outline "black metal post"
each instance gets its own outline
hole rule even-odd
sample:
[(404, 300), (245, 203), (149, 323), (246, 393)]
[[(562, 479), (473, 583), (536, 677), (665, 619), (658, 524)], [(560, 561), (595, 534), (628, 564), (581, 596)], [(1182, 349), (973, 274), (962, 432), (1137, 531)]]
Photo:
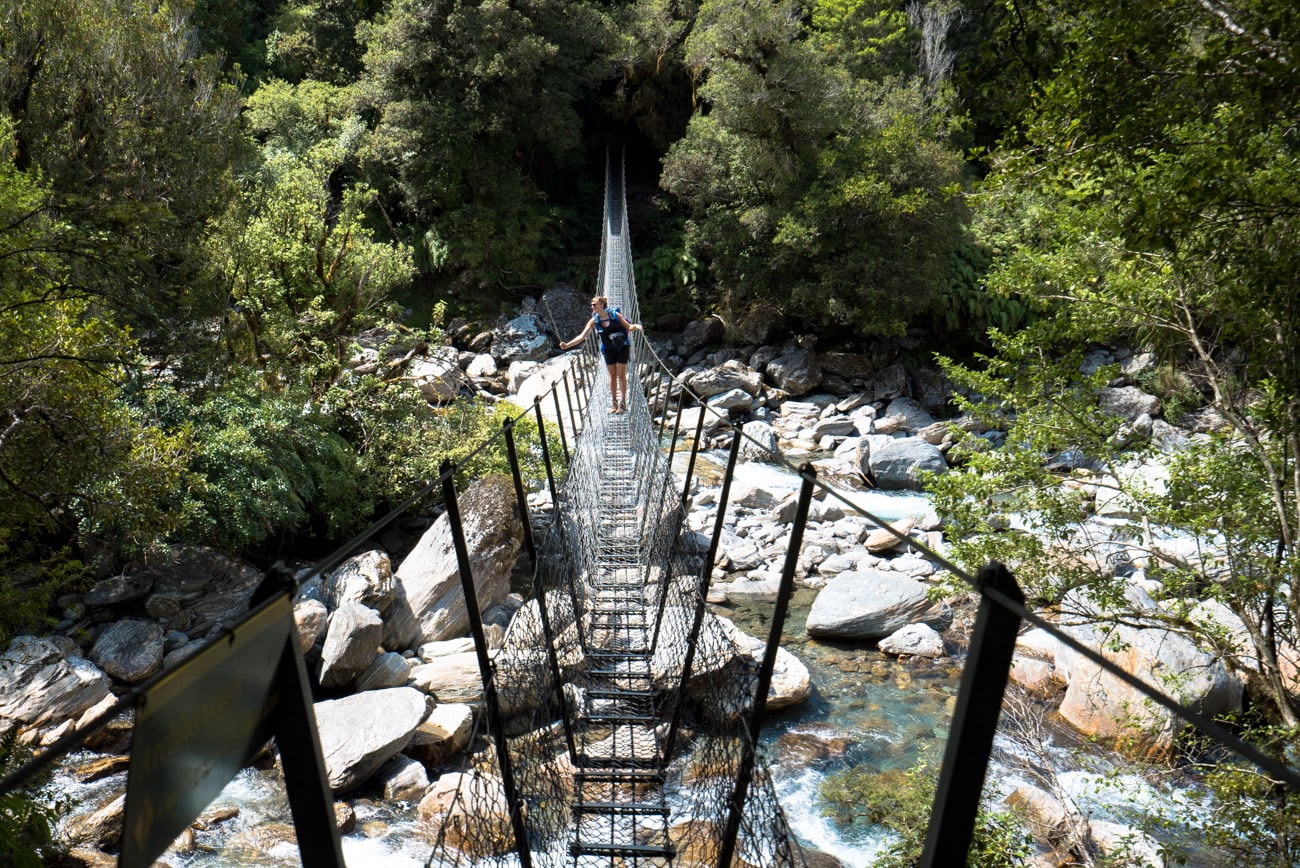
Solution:
[(457, 500), (453, 466), (445, 458), (441, 466), (445, 504), (454, 544), (466, 606), (485, 692), (485, 703), (489, 727), (495, 742), (503, 787), (509, 808), (511, 821), (522, 868), (531, 868), (531, 852), (520, 798), (515, 784), (513, 768), (496, 688), (493, 666), (488, 653), (487, 641), (483, 627)]
[(508, 419), (503, 423), (504, 435), (507, 447), (508, 458), (513, 476), (517, 500), (523, 525), (524, 537), (524, 543), (529, 555), (531, 563), (535, 566), (538, 560), (536, 547), (531, 525), (531, 519), (513, 432), (514, 426), (514, 421)]
[(553, 473), (549, 450), (548, 441), (540, 408), (540, 396), (534, 399), (535, 418), (537, 423), (542, 454), (545, 467), (549, 490), (552, 497), (552, 508), (558, 511), (559, 507), (558, 495)]
[[(945, 868), (966, 863), (1015, 645), (1020, 616), (985, 597), (981, 601), (967, 656), (931, 814), (920, 868)], [(1010, 572), (1000, 563), (989, 563), (977, 575), (977, 591), (988, 587), (1023, 605), (1024, 597)]]
[(574, 431), (575, 447), (580, 433), (580, 427), (578, 418), (575, 414), (573, 396), (569, 385), (571, 369), (566, 369), (562, 380), (564, 389), (566, 402), (570, 417), (570, 428)]
[(295, 637), (291, 637), (280, 659), (280, 691), (281, 712), (277, 723), (275, 740), (280, 753), (286, 792), (290, 805), (299, 844), (300, 854), (304, 865), (345, 867), (334, 809), (334, 800), (328, 782), (310, 688), (311, 681)]
[(714, 529), (702, 569), (695, 615), (683, 665), (682, 679), (666, 743), (665, 760), (669, 758), (679, 729), (683, 700), (693, 664), (699, 633), (703, 622), (709, 585), (724, 523), (732, 479), (740, 448), (740, 436), (733, 438), (717, 508), (717, 515)]
[(563, 453), (565, 458), (566, 466), (570, 460), (570, 454), (565, 431), (559, 398), (558, 386), (553, 386), (551, 391), (554, 407), (556, 413)]
[[(695, 432), (681, 497), (681, 501), (684, 507), (687, 502), (693, 475), (694, 468), (704, 425), (704, 420), (708, 411), (705, 405), (700, 405), (700, 413)], [(679, 416), (681, 411), (679, 407)]]
[(767, 699), (793, 586), (816, 477), (815, 471), (809, 463), (801, 467), (802, 484), (765, 652), (759, 671), (748, 730), (741, 746), (742, 754), (738, 766), (735, 786), (730, 804), (727, 825), (721, 840), (718, 859), (718, 868), (730, 868), (756, 757), (757, 744), (763, 721)]

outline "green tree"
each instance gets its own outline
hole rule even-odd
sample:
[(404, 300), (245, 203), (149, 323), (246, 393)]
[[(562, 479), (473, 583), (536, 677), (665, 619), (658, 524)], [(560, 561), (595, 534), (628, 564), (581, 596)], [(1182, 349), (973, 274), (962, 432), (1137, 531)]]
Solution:
[[(996, 290), (1030, 299), (1046, 316), (1024, 334), (995, 336), (996, 354), (982, 371), (955, 372), (1011, 421), (1004, 449), (970, 453), (969, 470), (938, 482), (942, 502), (971, 557), (1006, 553), (1038, 599), (1053, 602), (1070, 586), (1087, 585), (1122, 614), (1121, 583), (1090, 558), (1046, 557), (1048, 546), (1000, 521), (1001, 513), (1024, 516), (1058, 553), (1079, 552), (1094, 542), (1081, 531), (1089, 491), (1079, 480), (1045, 471), (1043, 456), (1071, 448), (1106, 467), (1100, 485), (1124, 487), (1154, 528), (1189, 535), (1217, 557), (1188, 563), (1152, 546), (1150, 574), (1161, 579), (1170, 622), (1226, 649), (1244, 671), (1258, 670), (1251, 691), (1289, 728), (1300, 722), (1285, 676), (1286, 656), (1295, 654), (1300, 599), (1295, 595), (1297, 514), (1300, 510), (1300, 360), (1295, 353), (1300, 319), (1300, 145), (1293, 127), (1300, 86), (1291, 49), (1300, 42), (1300, 19), (1290, 4), (1259, 0), (1226, 8), (1184, 0), (1159, 4), (1080, 4), (1070, 23), (1069, 52), (1025, 127), (1026, 144), (1001, 154), (983, 192), (981, 232), (999, 256), (989, 279)], [(1112, 371), (1085, 378), (1064, 350), (1109, 341), (1151, 348), (1170, 369), (1181, 371), (1224, 421), (1218, 433), (1171, 458), (1168, 486), (1149, 486), (1128, 469), (1141, 438), (1096, 408), (1095, 395)], [(1220, 600), (1242, 618), (1249, 636), (1244, 648), (1231, 645), (1218, 629), (1180, 613), (1175, 601)], [(1135, 541), (1152, 539), (1138, 526)]]
[(377, 188), (388, 193), (387, 180), (418, 240), (422, 268), (467, 273), (488, 284), (519, 284), (533, 280), (558, 234), (558, 218), (542, 192), (572, 187), (570, 173), (582, 161), (580, 108), (589, 88), (607, 76), (612, 20), (597, 4), (444, 0), (432, 3), (398, 0), (372, 25), (363, 29), (366, 71), (360, 90), (363, 108), (378, 117), (365, 164)]
[(346, 158), (352, 127), (335, 140), (322, 142), (301, 154), (269, 146), (261, 169), (250, 179), (246, 203), (228, 213), (210, 238), (208, 249), (215, 282), (227, 288), (230, 306), (222, 339), (233, 363), (265, 369), (268, 383), (305, 381), (318, 396), (341, 375), (359, 333), (389, 321), (391, 293), (414, 275), (410, 249), (377, 240), (365, 217), (375, 197), (364, 185), (354, 184), (341, 190), (331, 189)]
[(16, 628), (43, 615), (49, 591), (77, 568), (69, 559), (102, 560), (118, 550), (147, 545), (178, 522), (167, 510), (164, 493), (184, 486), (189, 437), (183, 426), (168, 435), (158, 430), (126, 398), (141, 365), (131, 335), (71, 281), (65, 255), (85, 241), (55, 214), (50, 193), (36, 170), (20, 171), (13, 164), (14, 143), (7, 120), (0, 121), (0, 495), (0, 566), (10, 577), (0, 588), (0, 643)]
[(76, 228), (76, 245), (62, 251), (70, 281), (113, 307), (119, 321), (136, 329), (136, 337), (161, 347), (188, 333), (183, 321), (213, 312), (195, 303), (211, 301), (194, 282), (197, 246), (210, 216), (221, 212), (234, 194), (229, 166), (241, 155), (244, 142), (238, 130), (239, 97), (234, 85), (222, 78), (216, 58), (199, 55), (182, 7), (131, 0), (94, 0), (73, 4), (49, 0), (5, 0), (0, 5), (0, 53), (7, 61), (0, 69), (0, 100), (13, 124), (11, 158), (17, 169), (39, 168), (62, 220)]
[(698, 82), (699, 111), (665, 160), (662, 185), (683, 203), (691, 217), (688, 236), (731, 305), (761, 298), (791, 306), (813, 323), (848, 322), (869, 334), (896, 334), (928, 310), (943, 282), (960, 235), (962, 208), (955, 193), (963, 171), (941, 100), (920, 76), (899, 78), (889, 69), (898, 59), (886, 49), (898, 39), (896, 15), (867, 16), (864, 9), (816, 6), (811, 27), (806, 27), (796, 7), (783, 4), (703, 3), (685, 47), (685, 62)]

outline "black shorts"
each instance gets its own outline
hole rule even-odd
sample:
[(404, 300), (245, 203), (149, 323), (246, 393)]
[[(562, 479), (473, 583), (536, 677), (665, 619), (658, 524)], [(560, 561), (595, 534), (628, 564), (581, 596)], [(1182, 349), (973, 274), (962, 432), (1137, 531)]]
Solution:
[(625, 341), (621, 346), (614, 346), (607, 344), (602, 344), (602, 352), (606, 365), (622, 364), (629, 364), (630, 354), (630, 348), (629, 343)]

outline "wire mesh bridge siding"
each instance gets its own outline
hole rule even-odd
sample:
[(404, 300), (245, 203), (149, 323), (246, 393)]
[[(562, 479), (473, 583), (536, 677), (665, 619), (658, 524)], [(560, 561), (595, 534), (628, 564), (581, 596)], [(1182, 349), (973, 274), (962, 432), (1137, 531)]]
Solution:
[[(530, 516), (525, 534), (535, 558), (534, 591), (498, 649), (481, 657), (488, 707), (484, 719), (494, 744), (476, 754), (442, 820), (431, 865), (706, 865), (739, 863), (768, 866), (803, 865), (766, 772), (756, 761), (755, 692), (771, 678), (771, 655), (738, 656), (732, 633), (704, 605), (715, 549), (684, 529), (694, 450), (684, 486), (670, 468), (679, 431), (667, 453), (661, 446), (669, 391), (638, 332), (634, 331), (627, 412), (612, 413), (607, 370), (597, 358), (595, 334), (575, 360), (574, 385), (552, 393), (569, 465), (563, 485), (555, 486), (556, 508), (546, 517)], [(639, 322), (620, 166), (608, 172), (599, 291), (632, 322)]]

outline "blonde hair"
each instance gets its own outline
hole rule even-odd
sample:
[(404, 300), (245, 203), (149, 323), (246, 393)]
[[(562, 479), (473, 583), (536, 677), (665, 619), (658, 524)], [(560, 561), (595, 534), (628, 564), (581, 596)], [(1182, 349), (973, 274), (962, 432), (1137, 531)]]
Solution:
[(608, 307), (608, 296), (594, 296), (590, 299), (592, 304), (599, 304), (603, 307)]

